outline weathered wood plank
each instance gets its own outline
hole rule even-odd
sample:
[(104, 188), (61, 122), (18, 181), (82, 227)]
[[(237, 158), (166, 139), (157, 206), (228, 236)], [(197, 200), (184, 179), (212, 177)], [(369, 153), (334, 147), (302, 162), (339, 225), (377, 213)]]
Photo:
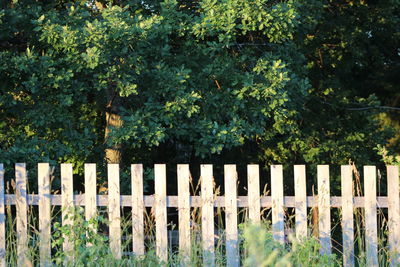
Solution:
[(261, 215), (260, 210), (261, 210), (260, 197), (261, 199), (260, 192), (259, 165), (252, 164), (254, 165), (248, 165), (247, 167), (248, 179), (248, 194), (249, 218), (250, 222), (255, 223), (259, 223), (261, 218), (260, 215)]
[(203, 266), (215, 266), (215, 260), (214, 237), (214, 205), (213, 182), (213, 165), (206, 165), (202, 164), (200, 168), (201, 174), (201, 210), (202, 218), (201, 216), (202, 232), (203, 261)]
[(179, 249), (181, 253), (182, 257), (182, 264), (187, 265), (189, 261), (190, 257), (191, 240), (190, 231), (190, 193), (189, 189), (190, 175), (189, 164), (178, 164), (177, 168), (178, 188), (178, 205), (179, 227)]
[(354, 266), (354, 220), (353, 215), (354, 211), (353, 206), (353, 182), (352, 167), (348, 165), (344, 166), (341, 166), (341, 180), (342, 202), (342, 222), (343, 250), (343, 266)]
[(28, 243), (27, 214), (28, 207), (27, 202), (27, 185), (26, 187), (27, 180), (26, 163), (18, 163), (15, 165), (16, 177), (16, 210), (17, 232), (17, 265), (21, 266), (29, 264), (28, 253)]
[[(96, 196), (97, 194), (96, 171), (96, 164), (86, 163), (84, 166), (85, 191), (85, 217), (86, 221), (89, 221), (96, 216), (97, 212), (97, 200)], [(98, 232), (96, 228), (91, 226), (91, 230), (95, 233)], [(89, 246), (92, 244), (88, 244)]]
[(271, 165), (271, 187), (272, 209), (272, 228), (273, 238), (277, 241), (283, 244), (285, 240), (284, 227), (284, 217), (285, 213), (284, 209), (283, 188), (283, 170), (282, 165)]
[(365, 234), (366, 256), (366, 262), (367, 266), (378, 267), (378, 244), (377, 221), (377, 212), (376, 189), (376, 166), (364, 166), (364, 179), (365, 201)]
[(108, 195), (109, 199), (108, 212), (110, 224), (109, 225), (109, 232), (110, 248), (115, 258), (120, 259), (122, 255), (121, 240), (121, 234), (120, 197), (120, 189), (119, 168), (119, 164), (108, 164)]
[(400, 202), (399, 179), (399, 166), (387, 166), (388, 202), (388, 206), (389, 223), (388, 221), (389, 235), (390, 261), (391, 266), (400, 266)]
[(321, 254), (331, 254), (331, 230), (330, 197), (329, 170), (329, 165), (317, 165), (318, 187), (318, 211), (319, 221), (318, 225), (319, 229), (319, 237), (321, 245), (321, 251), (320, 249)]
[(4, 176), (5, 172), (4, 169), (4, 165), (0, 163), (0, 265), (1, 267), (5, 267), (6, 265), (6, 240), (5, 219), (6, 221), (5, 212), (5, 203)]
[(168, 243), (167, 226), (167, 222), (166, 199), (166, 164), (155, 164), (154, 168), (155, 178), (155, 192), (154, 199), (155, 197), (154, 206), (155, 215), (156, 233), (156, 254), (162, 261), (167, 262), (168, 260)]
[(239, 257), (238, 238), (237, 215), (237, 180), (236, 165), (224, 165), (224, 172), (225, 194), (225, 209), (226, 231), (226, 249), (227, 267), (234, 267), (239, 266)]
[(51, 266), (51, 201), (50, 197), (51, 193), (50, 174), (50, 167), (48, 163), (38, 163), (38, 180), (39, 202), (39, 240), (40, 244), (39, 248), (40, 260), (40, 266)]
[[(73, 169), (72, 164), (68, 163), (64, 163), (66, 164), (61, 164), (61, 186), (62, 208), (62, 225), (65, 226), (73, 227), (74, 206), (73, 197)], [(68, 236), (64, 235), (63, 250), (67, 255), (65, 264), (67, 264), (73, 261), (73, 236)]]
[[(108, 207), (108, 195), (96, 195), (97, 207)], [(261, 196), (260, 198), (261, 208), (272, 208), (272, 203), (271, 196)], [(331, 196), (330, 198), (331, 208), (342, 208), (342, 201), (340, 196)], [(132, 207), (132, 195), (121, 195), (121, 207)], [(289, 208), (295, 208), (295, 196), (284, 196), (284, 207)], [(167, 196), (167, 207), (174, 208), (178, 208), (178, 196)], [(365, 208), (364, 197), (353, 197), (353, 208)], [(154, 207), (154, 195), (143, 195), (144, 207)], [(377, 205), (381, 208), (388, 208), (388, 196), (377, 196)], [(75, 206), (85, 206), (85, 195), (74, 195), (73, 202)], [(243, 208), (248, 207), (248, 196), (237, 196), (237, 203), (239, 208)], [(202, 201), (201, 196), (191, 196), (190, 199), (191, 207), (202, 207)], [(27, 199), (28, 205), (39, 205), (39, 196), (36, 194), (28, 194)], [(215, 196), (213, 204), (214, 207), (225, 207), (225, 196)], [(61, 195), (51, 195), (51, 206), (61, 206), (62, 204)], [(318, 197), (307, 196), (307, 207), (318, 207)], [(15, 205), (16, 201), (15, 195), (11, 194), (5, 194), (5, 205)]]
[(131, 167), (132, 191), (132, 219), (133, 241), (133, 253), (136, 255), (144, 255), (145, 250), (144, 245), (144, 209), (143, 186), (143, 164), (132, 164)]
[(307, 237), (307, 203), (306, 180), (306, 172), (305, 165), (295, 165), (294, 168), (295, 192), (295, 209), (296, 231), (296, 238), (300, 240)]

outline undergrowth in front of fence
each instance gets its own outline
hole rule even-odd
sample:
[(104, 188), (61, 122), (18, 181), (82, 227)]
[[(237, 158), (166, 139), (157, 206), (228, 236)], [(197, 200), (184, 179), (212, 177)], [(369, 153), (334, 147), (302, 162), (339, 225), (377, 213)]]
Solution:
[[(60, 225), (60, 212), (53, 212), (52, 243), (52, 253), (51, 264), (59, 266), (63, 264), (69, 266), (160, 266), (161, 262), (156, 255), (154, 234), (155, 228), (151, 213), (146, 214), (146, 253), (141, 256), (136, 256), (131, 252), (132, 238), (130, 231), (130, 216), (125, 216), (122, 225), (124, 238), (122, 243), (123, 253), (121, 259), (116, 259), (110, 249), (108, 234), (103, 230), (108, 228), (108, 222), (105, 216), (100, 214), (87, 222), (84, 217), (84, 208), (76, 207), (75, 212), (69, 216), (73, 219), (74, 225)], [(265, 221), (260, 224), (251, 224), (243, 222), (240, 225), (239, 238), (240, 264), (246, 266), (341, 266), (340, 251), (330, 255), (321, 255), (319, 241), (311, 236), (300, 241), (290, 234), (286, 237), (287, 242), (283, 245), (275, 241), (272, 236), (270, 226)], [(34, 212), (30, 211), (30, 220), (29, 248), (26, 266), (34, 266), (39, 265), (39, 244), (36, 218), (34, 218)], [(7, 265), (12, 266), (17, 266), (17, 260), (15, 222), (12, 218), (11, 209), (7, 208)], [(193, 222), (191, 256), (185, 263), (189, 266), (203, 266), (202, 249), (200, 239), (200, 225)], [(216, 236), (215, 255), (215, 262), (218, 267), (226, 264), (224, 231), (220, 230)], [(178, 266), (185, 260), (176, 248), (170, 248), (167, 266)], [(388, 252), (383, 244), (386, 238), (382, 235), (380, 239), (380, 249), (379, 253), (381, 266), (387, 266)], [(360, 229), (357, 241), (362, 252), (362, 230), (363, 220), (362, 213), (356, 215), (356, 227)], [(62, 246), (66, 237), (73, 241), (73, 249), (69, 251), (63, 251)], [(356, 256), (356, 262), (358, 266), (365, 266), (365, 254), (361, 253)], [(199, 210), (194, 209), (192, 213), (192, 219), (198, 222), (200, 215)], [(221, 220), (216, 219), (217, 224), (222, 221), (223, 214), (218, 208), (216, 214)]]
[[(62, 225), (58, 222), (54, 223), (52, 234), (52, 256), (51, 263), (58, 266), (64, 265), (70, 266), (159, 266), (164, 263), (160, 261), (156, 255), (154, 240), (149, 238), (146, 243), (147, 252), (141, 256), (136, 256), (129, 252), (131, 236), (128, 231), (129, 222), (125, 220), (123, 230), (125, 238), (122, 245), (124, 252), (121, 259), (116, 259), (110, 249), (108, 235), (97, 230), (108, 224), (104, 216), (99, 215), (89, 221), (85, 221), (83, 209), (78, 207), (75, 213), (69, 216), (74, 220), (74, 225)], [(341, 263), (334, 254), (321, 256), (319, 252), (320, 246), (318, 241), (312, 237), (299, 241), (290, 236), (290, 243), (283, 245), (274, 240), (270, 231), (270, 227), (266, 223), (256, 224), (241, 223), (240, 228), (240, 253), (241, 265), (247, 266), (337, 266)], [(202, 250), (199, 240), (199, 232), (193, 231), (191, 256), (186, 262), (178, 251), (170, 251), (167, 266), (179, 266), (184, 262), (188, 266), (199, 266), (203, 265)], [(16, 232), (13, 231), (15, 223), (10, 218), (7, 222), (9, 228), (7, 239), (7, 262), (9, 266), (16, 266), (17, 253), (16, 248)], [(25, 265), (30, 266), (39, 265), (39, 241), (37, 237), (37, 232), (31, 224), (28, 256)], [(222, 231), (216, 244), (215, 261), (218, 267), (226, 264), (224, 235)], [(73, 241), (73, 251), (63, 251), (62, 246), (66, 237)], [(153, 225), (149, 225), (149, 231), (154, 232)]]

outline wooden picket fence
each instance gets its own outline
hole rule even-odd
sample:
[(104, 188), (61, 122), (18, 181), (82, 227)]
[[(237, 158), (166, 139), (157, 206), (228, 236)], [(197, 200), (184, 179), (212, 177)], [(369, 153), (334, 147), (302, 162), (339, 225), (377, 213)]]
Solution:
[[(274, 239), (281, 243), (285, 242), (285, 208), (295, 208), (295, 233), (298, 238), (307, 237), (307, 207), (318, 207), (318, 231), (322, 254), (331, 253), (331, 208), (341, 208), (343, 240), (343, 266), (354, 266), (354, 208), (365, 208), (365, 242), (367, 266), (378, 266), (378, 245), (377, 208), (388, 208), (388, 217), (390, 260), (392, 265), (400, 264), (400, 216), (399, 171), (397, 166), (387, 166), (388, 196), (377, 196), (376, 183), (376, 166), (364, 166), (364, 197), (355, 197), (353, 191), (353, 173), (352, 166), (341, 166), (341, 186), (342, 196), (330, 196), (329, 165), (318, 165), (317, 170), (318, 196), (306, 196), (306, 170), (304, 165), (294, 165), (294, 174), (295, 196), (284, 196), (283, 169), (281, 165), (272, 165), (270, 170), (271, 176), (271, 196), (260, 195), (260, 174), (258, 165), (247, 165), (248, 196), (237, 196), (237, 178), (236, 165), (224, 165), (225, 196), (216, 196), (214, 192), (213, 165), (200, 165), (201, 191), (200, 196), (191, 196), (189, 188), (190, 178), (189, 164), (177, 164), (178, 196), (167, 196), (166, 191), (167, 180), (165, 164), (154, 165), (155, 195), (143, 195), (143, 168), (141, 164), (131, 164), (132, 195), (120, 195), (119, 164), (108, 164), (108, 195), (98, 195), (96, 191), (96, 164), (85, 164), (85, 194), (73, 195), (73, 171), (72, 164), (61, 164), (61, 194), (51, 194), (50, 167), (48, 163), (38, 163), (38, 194), (27, 194), (27, 172), (25, 163), (15, 164), (15, 179), (16, 185), (15, 194), (5, 194), (4, 185), (4, 166), (0, 163), (0, 266), (6, 266), (5, 258), (6, 250), (5, 205), (16, 205), (16, 217), (18, 266), (22, 266), (27, 257), (28, 225), (28, 205), (39, 205), (39, 215), (40, 264), (46, 267), (51, 259), (51, 206), (62, 206), (63, 225), (73, 224), (72, 220), (65, 216), (68, 210), (74, 206), (85, 206), (85, 215), (88, 220), (94, 216), (98, 206), (108, 206), (110, 248), (115, 257), (120, 258), (122, 254), (121, 243), (120, 207), (132, 207), (132, 217), (133, 254), (140, 255), (145, 254), (144, 235), (144, 216), (145, 206), (154, 208), (156, 231), (156, 253), (163, 261), (168, 259), (167, 207), (178, 207), (179, 227), (179, 248), (184, 257), (189, 257), (191, 241), (190, 207), (201, 207), (201, 232), (204, 266), (213, 266), (215, 260), (214, 241), (214, 207), (223, 207), (225, 212), (226, 226), (226, 250), (227, 266), (239, 266), (238, 229), (238, 208), (247, 206), (249, 220), (255, 223), (260, 221), (262, 208), (272, 208), (272, 231)], [(66, 238), (63, 245), (63, 251), (72, 249), (71, 240)]]

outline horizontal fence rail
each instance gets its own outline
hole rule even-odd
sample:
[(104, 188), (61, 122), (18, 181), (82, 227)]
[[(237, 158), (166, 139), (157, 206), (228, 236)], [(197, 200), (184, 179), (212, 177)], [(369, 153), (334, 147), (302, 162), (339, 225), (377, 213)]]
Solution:
[[(85, 194), (73, 194), (73, 164), (61, 164), (61, 194), (51, 194), (51, 169), (48, 163), (38, 163), (38, 194), (27, 194), (27, 172), (25, 163), (17, 163), (15, 167), (15, 194), (5, 194), (4, 179), (5, 173), (3, 164), (0, 164), (0, 266), (6, 266), (6, 221), (5, 206), (15, 205), (16, 209), (15, 217), (16, 223), (18, 265), (25, 265), (28, 260), (28, 205), (39, 205), (40, 266), (49, 266), (51, 259), (51, 206), (62, 206), (62, 225), (73, 225), (73, 220), (66, 215), (73, 206), (85, 206), (85, 216), (88, 221), (96, 215), (98, 207), (108, 207), (110, 250), (116, 258), (122, 258), (121, 207), (132, 207), (132, 251), (136, 256), (145, 254), (144, 218), (145, 208), (150, 206), (153, 210), (156, 232), (156, 255), (165, 262), (168, 258), (168, 237), (167, 208), (177, 208), (179, 225), (179, 249), (182, 253), (182, 262), (188, 261), (190, 257), (191, 224), (190, 211), (192, 207), (201, 209), (201, 235), (203, 254), (203, 265), (208, 266), (215, 265), (215, 243), (214, 207), (224, 208), (226, 225), (225, 232), (227, 266), (239, 266), (238, 208), (248, 208), (248, 220), (256, 224), (261, 220), (261, 208), (272, 208), (272, 233), (275, 241), (285, 243), (285, 208), (295, 208), (295, 236), (300, 239), (308, 235), (307, 208), (318, 208), (318, 233), (321, 246), (321, 254), (332, 254), (331, 225), (331, 208), (341, 208), (341, 224), (343, 236), (343, 266), (354, 266), (354, 208), (363, 208), (365, 213), (365, 231), (366, 265), (371, 266), (378, 266), (378, 235), (377, 208), (388, 208), (388, 241), (390, 252), (390, 263), (394, 266), (400, 264), (400, 211), (399, 170), (397, 166), (387, 166), (387, 196), (377, 196), (377, 171), (375, 166), (365, 166), (363, 170), (364, 188), (364, 196), (355, 196), (354, 191), (353, 166), (341, 166), (341, 188), (342, 196), (330, 196), (330, 174), (328, 165), (318, 165), (317, 170), (318, 195), (307, 196), (306, 184), (306, 166), (295, 164), (293, 181), (295, 196), (284, 196), (283, 165), (272, 165), (270, 170), (271, 180), (271, 195), (261, 195), (260, 190), (260, 171), (258, 165), (247, 165), (247, 196), (238, 196), (238, 177), (236, 165), (224, 165), (225, 196), (216, 196), (212, 165), (200, 165), (200, 194), (195, 196), (190, 195), (190, 183), (192, 179), (187, 163), (177, 165), (178, 189), (178, 196), (170, 196), (166, 195), (167, 181), (166, 164), (154, 164), (155, 195), (143, 195), (143, 166), (139, 164), (131, 164), (131, 195), (120, 195), (120, 173), (118, 164), (108, 164), (107, 172), (108, 182), (108, 195), (99, 195), (96, 189), (96, 164), (85, 164), (84, 171)], [(72, 250), (73, 246), (70, 238), (66, 236), (62, 248), (65, 252)], [(66, 261), (73, 261), (73, 253), (69, 253)]]

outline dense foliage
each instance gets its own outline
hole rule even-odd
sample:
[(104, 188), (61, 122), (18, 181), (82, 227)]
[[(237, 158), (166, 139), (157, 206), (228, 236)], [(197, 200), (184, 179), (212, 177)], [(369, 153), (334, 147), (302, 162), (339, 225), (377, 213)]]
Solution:
[(105, 160), (107, 148), (118, 152), (117, 161), (122, 163), (163, 161), (172, 163), (220, 160), (224, 162), (335, 163), (345, 163), (350, 159), (364, 163), (380, 161), (376, 148), (395, 136), (386, 128), (398, 121), (398, 112), (375, 107), (382, 105), (399, 106), (399, 23), (400, 5), (397, 0), (369, 1), (290, 0), (284, 1), (259, 0), (249, 1), (232, 0), (174, 1), (66, 1), (12, 0), (0, 3), (0, 161), (8, 164), (19, 161), (34, 163), (42, 161), (73, 162), (79, 167), (85, 162)]

